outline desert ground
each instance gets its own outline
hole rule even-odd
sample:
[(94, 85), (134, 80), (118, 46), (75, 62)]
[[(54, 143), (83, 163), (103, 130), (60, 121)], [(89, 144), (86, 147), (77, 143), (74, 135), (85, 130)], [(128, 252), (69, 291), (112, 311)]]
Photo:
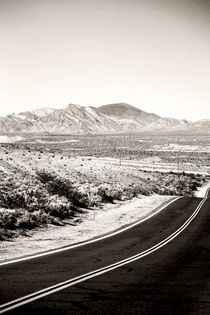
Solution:
[(0, 147), (0, 235), (1, 242), (0, 251), (3, 259), (12, 258), (17, 252), (23, 255), (27, 252), (40, 251), (76, 242), (102, 234), (107, 233), (124, 225), (135, 221), (147, 215), (165, 201), (180, 195), (191, 196), (197, 194), (202, 195), (209, 182), (209, 173), (210, 165), (208, 140), (199, 136), (196, 140), (191, 137), (158, 138), (135, 135), (77, 136), (56, 135), (52, 136), (47, 135), (25, 136), (15, 137), (2, 136)]

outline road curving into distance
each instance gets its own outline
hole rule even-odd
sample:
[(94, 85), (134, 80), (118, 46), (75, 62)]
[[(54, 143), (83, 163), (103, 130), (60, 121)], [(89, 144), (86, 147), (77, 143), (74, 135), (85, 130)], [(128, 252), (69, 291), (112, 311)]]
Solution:
[(139, 222), (117, 233), (62, 250), (17, 261), (13, 261), (0, 265), (1, 288), (0, 293), (0, 313), (27, 314), (85, 314), (128, 314), (210, 314), (210, 193), (208, 189), (204, 198), (186, 197), (178, 198), (161, 209), (154, 215), (143, 222)]

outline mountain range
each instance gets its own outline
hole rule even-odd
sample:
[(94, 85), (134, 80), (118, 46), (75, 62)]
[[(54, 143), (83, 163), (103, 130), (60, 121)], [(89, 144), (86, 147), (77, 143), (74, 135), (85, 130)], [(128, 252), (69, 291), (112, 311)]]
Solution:
[(89, 133), (93, 134), (102, 133), (155, 132), (161, 132), (210, 133), (210, 119), (201, 120), (196, 122), (192, 122), (182, 119), (167, 118), (143, 111), (131, 105), (124, 103), (119, 103), (115, 104), (111, 104), (98, 107), (85, 107), (78, 105), (70, 104), (63, 109), (45, 108), (8, 115), (4, 117), (0, 117), (0, 134), (13, 133), (31, 133), (44, 132), (51, 133), (74, 134), (85, 134)]

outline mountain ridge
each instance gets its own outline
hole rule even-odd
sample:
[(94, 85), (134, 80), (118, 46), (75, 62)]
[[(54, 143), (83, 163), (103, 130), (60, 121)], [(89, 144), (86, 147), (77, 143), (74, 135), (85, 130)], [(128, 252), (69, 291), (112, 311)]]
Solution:
[(97, 107), (91, 106), (86, 107), (76, 104), (68, 104), (64, 109), (56, 109), (48, 107), (39, 108), (34, 110), (22, 112), (18, 114), (11, 114), (4, 117), (0, 117), (0, 133), (32, 133), (45, 132), (50, 133), (83, 134), (109, 133), (142, 132), (152, 132), (156, 131), (163, 132), (181, 130), (186, 131), (203, 132), (203, 127), (210, 133), (210, 120), (207, 119), (198, 121), (193, 123), (184, 119), (178, 119), (167, 117), (162, 117), (153, 113), (146, 112), (132, 105), (125, 103), (114, 103)]

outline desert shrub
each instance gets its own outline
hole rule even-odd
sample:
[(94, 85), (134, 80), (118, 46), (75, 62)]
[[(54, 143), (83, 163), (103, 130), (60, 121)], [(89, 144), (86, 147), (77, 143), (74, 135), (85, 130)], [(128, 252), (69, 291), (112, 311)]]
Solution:
[(31, 189), (32, 188), (27, 189), (23, 192), (25, 200), (26, 205), (25, 208), (32, 212), (40, 209), (45, 210), (47, 209), (48, 200), (50, 196), (46, 190), (40, 187), (35, 187), (37, 188)]
[(4, 208), (12, 209), (21, 207), (25, 207), (25, 202), (24, 197), (20, 194), (14, 191), (13, 192), (4, 190), (6, 191), (1, 191), (0, 198), (0, 206)]
[(14, 238), (15, 233), (12, 231), (7, 229), (1, 228), (0, 229), (0, 241), (4, 241), (12, 238), (13, 236)]
[(18, 227), (22, 229), (31, 229), (40, 225), (40, 221), (39, 215), (37, 218), (36, 211), (32, 213), (25, 211), (21, 216), (19, 220), (18, 221)]
[(189, 185), (190, 190), (195, 191), (199, 185), (201, 183), (199, 183), (194, 180), (195, 181), (192, 181)]
[(43, 209), (45, 205), (47, 202), (49, 195), (46, 189), (40, 185), (35, 181), (25, 181), (19, 182), (15, 184), (8, 181), (8, 182), (4, 184), (3, 188), (0, 189), (0, 205), (1, 207), (10, 209), (23, 208), (27, 209), (30, 211), (38, 210), (39, 208)]
[(155, 174), (158, 176), (158, 186), (157, 184), (158, 192), (156, 193), (160, 194), (177, 195), (182, 195), (191, 196), (193, 195), (195, 190), (202, 185), (205, 180), (204, 176), (199, 174), (192, 174), (184, 173), (176, 174), (171, 172), (167, 173), (162, 173), (160, 172)]
[(53, 222), (53, 220), (50, 216), (50, 215), (40, 210), (32, 212), (24, 211), (23, 211), (21, 216), (17, 219), (16, 227), (22, 229), (30, 229)]
[(11, 209), (22, 207), (26, 206), (25, 205), (24, 199), (22, 195), (17, 191), (14, 189), (16, 188), (12, 178), (7, 178), (7, 180), (0, 184), (0, 207), (4, 208)]
[(74, 185), (71, 181), (60, 177), (57, 175), (51, 174), (44, 171), (42, 171), (37, 173), (38, 177), (41, 181), (43, 183), (44, 183), (46, 188), (50, 194), (57, 194), (57, 195), (66, 197), (69, 201), (71, 201), (74, 206), (85, 207), (85, 208), (89, 206), (89, 202), (87, 193), (81, 193), (78, 188), (78, 187)]
[(33, 229), (33, 228), (45, 225), (50, 223), (58, 225), (62, 225), (61, 221), (60, 220), (41, 210), (30, 212), (24, 209), (19, 209), (11, 211), (12, 210), (9, 210), (5, 209), (0, 211), (0, 228), (1, 229), (3, 234), (3, 230), (17, 230), (15, 229), (28, 230)]
[(53, 180), (56, 176), (56, 174), (54, 174), (47, 172), (43, 170), (42, 171), (38, 171), (37, 174), (41, 182), (45, 184), (46, 183)]
[(58, 217), (62, 219), (73, 216), (74, 215), (74, 211), (71, 202), (68, 201), (67, 198), (56, 195), (52, 195), (54, 196), (50, 196), (47, 206), (47, 211), (51, 216)]
[(17, 216), (15, 212), (7, 210), (1, 210), (0, 213), (0, 228), (7, 229), (14, 229), (16, 225), (17, 220)]
[(82, 194), (87, 196), (89, 205), (90, 207), (98, 205), (103, 202), (101, 196), (99, 196), (98, 191), (98, 187), (97, 187), (92, 183), (84, 183), (78, 187), (79, 192)]
[[(72, 204), (66, 197), (58, 195), (50, 194), (45, 185), (33, 178), (29, 178), (15, 183), (10, 180), (6, 181), (2, 186), (0, 190), (0, 207), (7, 209), (24, 209), (33, 214), (36, 211), (42, 210), (42, 220), (43, 218), (43, 213), (50, 215), (52, 217), (54, 216), (62, 219), (73, 215)], [(14, 217), (13, 212), (3, 212), (5, 213), (0, 215), (4, 216), (2, 223), (8, 221), (7, 226), (9, 228), (14, 225), (11, 221)], [(41, 223), (36, 220), (37, 224), (31, 222), (34, 221), (33, 216), (27, 215), (28, 219), (28, 223), (25, 224), (31, 226)], [(15, 217), (19, 216), (17, 212), (19, 210), (16, 210)], [(22, 212), (22, 216), (27, 214)], [(37, 211), (36, 215), (37, 217), (38, 213)]]
[(123, 192), (121, 187), (119, 187), (115, 188), (109, 185), (105, 184), (101, 184), (98, 188), (98, 194), (101, 198), (101, 202), (113, 202), (115, 200), (121, 200)]

